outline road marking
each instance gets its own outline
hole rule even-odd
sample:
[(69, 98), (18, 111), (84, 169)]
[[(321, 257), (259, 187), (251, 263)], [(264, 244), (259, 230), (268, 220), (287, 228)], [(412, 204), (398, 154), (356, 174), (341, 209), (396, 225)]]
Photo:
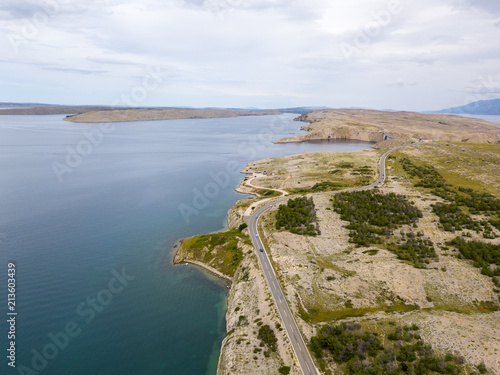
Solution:
[[(294, 351), (298, 344), (301, 352), (302, 350), (300, 343), (305, 344), (291, 312), (286, 302), (280, 286), (276, 286), (277, 281), (275, 273), (268, 270), (266, 273), (263, 266), (264, 274), (268, 282), (273, 298), (278, 302), (282, 299), (282, 303), (286, 304), (286, 308), (282, 308), (284, 315), (288, 318), (287, 311), (290, 311), (292, 323), (288, 322), (287, 324), (285, 319), (282, 320), (285, 326), (295, 323), (290, 327), (290, 331), (293, 335), (294, 342), (292, 339), (292, 335), (288, 334)], [(348, 189), (345, 191), (357, 191), (366, 190), (382, 184), (385, 179), (385, 162), (388, 155), (394, 151), (405, 146), (400, 146), (385, 153), (380, 160), (380, 173), (379, 180), (376, 182), (364, 187), (353, 189)], [(267, 204), (254, 212), (249, 226), (253, 232), (257, 232), (258, 230), (258, 220), (261, 215), (270, 208), (285, 200), (285, 198), (271, 203)], [(315, 369), (314, 374), (306, 361), (309, 359), (313, 362), (313, 360), (308, 351), (307, 354), (303, 354), (299, 357), (297, 354), (297, 359), (301, 367), (301, 371), (305, 374), (302, 367), (302, 363), (306, 365), (308, 370), (308, 374), (313, 374), (318, 375), (317, 369)], [(257, 250), (264, 247), (257, 233), (252, 238), (252, 242), (257, 243)], [(272, 267), (269, 263), (269, 259), (267, 258), (267, 254), (262, 254), (261, 263), (266, 265), (266, 268)], [(325, 193), (315, 193), (314, 195), (332, 194), (335, 192), (327, 192)], [(294, 332), (295, 327), (299, 333), (300, 341)], [(273, 290), (272, 283), (274, 283), (275, 290)], [(267, 263), (263, 262), (267, 259)]]

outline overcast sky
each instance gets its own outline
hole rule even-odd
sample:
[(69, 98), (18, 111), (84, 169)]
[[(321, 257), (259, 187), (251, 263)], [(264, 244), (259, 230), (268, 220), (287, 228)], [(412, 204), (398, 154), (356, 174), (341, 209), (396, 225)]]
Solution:
[(271, 108), (301, 106), (360, 107), (380, 109), (430, 110), (465, 104), (471, 101), (500, 97), (500, 0), (193, 0), (0, 0), (0, 102), (35, 102), (69, 104), (135, 105), (140, 106), (250, 107)]

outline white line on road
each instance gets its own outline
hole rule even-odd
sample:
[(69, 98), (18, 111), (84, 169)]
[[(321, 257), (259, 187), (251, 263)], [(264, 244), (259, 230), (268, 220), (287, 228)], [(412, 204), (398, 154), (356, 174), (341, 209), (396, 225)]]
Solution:
[[(311, 368), (307, 362), (312, 363), (315, 370), (314, 374), (318, 375), (312, 358), (309, 352), (303, 353), (299, 356), (295, 346), (299, 345), (300, 352), (302, 349), (301, 344), (307, 347), (302, 337), (291, 312), (291, 320), (295, 325), (291, 327), (287, 311), (290, 311), (288, 305), (284, 299), (285, 298), (280, 287), (276, 285), (276, 275), (270, 264), (266, 252), (259, 256), (260, 263), (265, 265), (268, 271), (263, 268), (264, 274), (266, 278), (272, 295), (278, 307), (281, 298), (281, 302), (287, 305), (285, 308), (278, 308), (279, 313), (283, 312), (287, 319), (282, 319), (286, 330), (292, 344), (292, 348), (294, 351), (300, 367), (303, 374), (306, 374), (305, 370), (302, 366), (305, 364), (308, 370), (307, 374), (312, 374)], [(382, 184), (385, 179), (385, 163), (387, 155), (405, 146), (400, 146), (386, 152), (380, 159), (380, 177), (377, 182), (364, 187), (353, 189), (348, 189), (344, 191), (355, 191), (366, 190)], [(249, 226), (251, 232), (257, 232), (258, 228), (258, 221), (261, 215), (270, 208), (285, 200), (284, 198), (268, 204), (255, 211)], [(265, 248), (260, 240), (258, 233), (253, 233), (252, 238), (253, 242), (259, 245), (256, 250)], [(321, 193), (314, 193), (314, 195), (320, 195), (331, 194), (334, 192), (325, 192)], [(295, 327), (299, 333), (299, 339), (294, 332)], [(287, 327), (291, 328), (289, 332)], [(274, 284), (274, 290), (272, 284)]]

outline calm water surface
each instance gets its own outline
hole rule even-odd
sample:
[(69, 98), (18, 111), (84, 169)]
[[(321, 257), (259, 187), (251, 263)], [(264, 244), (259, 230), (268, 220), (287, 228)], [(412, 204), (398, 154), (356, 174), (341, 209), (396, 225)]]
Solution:
[(460, 114), (460, 116), (475, 118), (497, 123), (500, 123), (500, 115), (474, 115)]
[[(15, 262), (17, 271), (17, 366), (38, 367), (40, 374), (61, 375), (185, 375), (215, 374), (220, 347), (225, 331), (226, 290), (224, 283), (191, 266), (171, 266), (169, 251), (178, 238), (219, 230), (225, 226), (227, 209), (244, 196), (233, 191), (242, 179), (241, 171), (247, 162), (264, 158), (320, 150), (346, 151), (370, 148), (367, 143), (309, 143), (273, 145), (271, 141), (298, 133), (302, 124), (293, 121), (294, 115), (237, 118), (115, 123), (107, 134), (98, 135), (99, 124), (75, 124), (63, 121), (61, 116), (0, 116), (0, 272), (2, 311), (0, 342), (4, 355), (7, 347), (6, 300), (7, 262)], [(58, 349), (52, 341), (68, 324), (75, 336), (59, 342)], [(1, 373), (18, 374), (6, 365), (6, 357), (0, 359)], [(187, 217), (181, 214), (179, 206), (192, 209)], [(96, 143), (90, 148), (88, 138)], [(41, 355), (51, 358), (44, 361)]]

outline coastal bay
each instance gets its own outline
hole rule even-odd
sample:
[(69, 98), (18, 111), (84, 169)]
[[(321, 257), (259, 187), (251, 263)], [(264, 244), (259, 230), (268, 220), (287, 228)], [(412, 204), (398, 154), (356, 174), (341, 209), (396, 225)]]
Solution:
[[(240, 172), (250, 160), (334, 147), (367, 148), (367, 144), (329, 144), (273, 145), (272, 140), (297, 132), (301, 124), (294, 121), (294, 115), (120, 123), (87, 153), (78, 154), (89, 141), (85, 134), (95, 134), (100, 124), (76, 124), (63, 121), (63, 116), (7, 116), (2, 116), (1, 136), (6, 144), (0, 157), (1, 205), (5, 213), (0, 219), (2, 262), (15, 261), (20, 271), (19, 282), (24, 294), (19, 302), (24, 311), (23, 320), (19, 322), (18, 362), (30, 367), (34, 350), (41, 351), (48, 343), (47, 334), (60, 332), (68, 321), (75, 321), (82, 330), (80, 335), (45, 368), (52, 374), (67, 374), (67, 368), (75, 368), (81, 373), (106, 374), (215, 374), (221, 343), (224, 337), (227, 296), (226, 284), (192, 266), (171, 267), (170, 250), (178, 238), (217, 231), (226, 226), (227, 210), (243, 196), (233, 190), (242, 181)], [(135, 277), (106, 307), (97, 302), (94, 319), (87, 323), (88, 298), (94, 298), (107, 286), (114, 272), (123, 272)], [(204, 208), (194, 206), (193, 200), (213, 180), (211, 176), (227, 169), (227, 162), (236, 163), (237, 169)], [(72, 167), (60, 182), (52, 166), (55, 162)], [(199, 211), (185, 221), (179, 208), (182, 203)], [(76, 154), (82, 158), (79, 163), (66, 164), (67, 158)]]

